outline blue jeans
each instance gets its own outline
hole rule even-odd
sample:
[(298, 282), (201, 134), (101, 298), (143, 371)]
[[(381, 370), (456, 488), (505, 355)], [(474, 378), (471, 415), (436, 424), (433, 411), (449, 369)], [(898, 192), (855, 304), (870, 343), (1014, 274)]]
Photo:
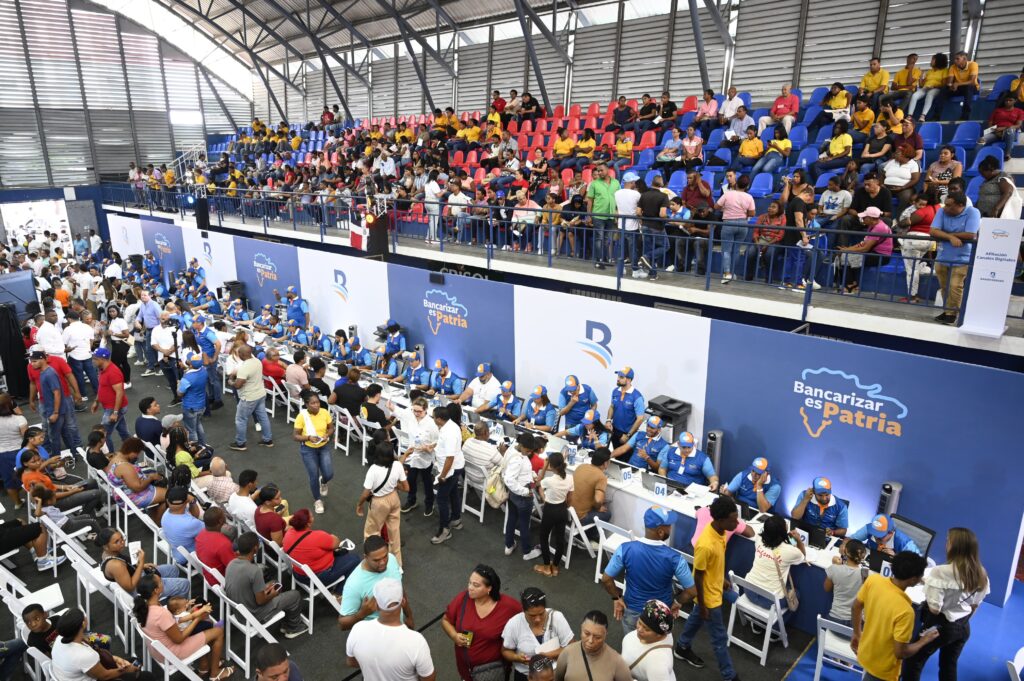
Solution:
[(630, 609), (626, 606), (621, 623), (622, 621), (623, 634), (627, 635), (636, 629), (636, 624), (641, 613)]
[(163, 583), (163, 597), (168, 598), (179, 596), (188, 598), (191, 591), (191, 585), (189, 580), (180, 576), (180, 573), (176, 565), (172, 564), (156, 565)]
[(809, 167), (810, 174), (815, 179), (823, 173), (830, 170), (845, 168), (846, 164), (850, 161), (851, 157), (847, 156), (837, 158), (817, 161)]
[[(147, 328), (145, 332), (145, 339), (144, 344), (145, 356), (144, 358), (146, 362), (148, 370), (155, 371), (157, 368), (157, 364), (158, 358), (156, 350), (152, 346), (151, 342), (152, 334), (152, 328)], [(143, 356), (138, 358), (142, 360)]]
[(424, 503), (427, 510), (433, 509), (435, 497), (433, 486), (433, 477), (431, 468), (416, 468), (410, 466), (407, 470), (407, 474), (409, 486), (409, 490), (407, 498), (407, 504), (415, 504), (417, 500), (417, 488), (421, 482), (424, 489)]
[(320, 482), (327, 483), (332, 479), (334, 474), (332, 456), (332, 448), (329, 443), (319, 448), (312, 448), (300, 442), (300, 452), (303, 464), (308, 475), (310, 487), (314, 500), (319, 501), (321, 497), (319, 488)]
[(656, 274), (658, 265), (662, 260), (668, 249), (668, 239), (663, 229), (645, 228), (643, 241), (644, 245), (644, 256), (647, 260), (650, 266), (650, 272)]
[(206, 445), (205, 434), (201, 419), (203, 412), (202, 408), (201, 410), (183, 409), (183, 422), (188, 432), (191, 441), (197, 441), (201, 444)]
[(677, 647), (689, 648), (699, 629), (706, 623), (708, 627), (712, 645), (721, 676), (727, 681), (736, 677), (728, 651), (728, 639), (721, 606), (708, 609), (709, 615), (708, 620), (702, 620), (699, 607), (695, 606), (693, 611), (686, 621), (683, 630), (677, 643)]
[(515, 541), (515, 530), (519, 528), (521, 553), (525, 555), (534, 549), (530, 540), (530, 521), (533, 508), (533, 501), (531, 496), (521, 496), (510, 492), (508, 500), (508, 515), (505, 527), (505, 544), (506, 548), (513, 546)]
[(783, 165), (785, 159), (782, 155), (776, 152), (769, 152), (760, 158), (754, 165), (751, 171), (751, 178), (760, 173), (773, 173)]
[(1008, 128), (1000, 135), (994, 132), (986, 134), (982, 137), (980, 141), (982, 145), (986, 145), (1001, 141), (1004, 145), (1006, 158), (1008, 159), (1012, 157), (1012, 153), (1017, 141), (1018, 131), (1013, 129)]
[(746, 225), (728, 222), (723, 224), (720, 235), (723, 266), (723, 274), (730, 274), (734, 273), (733, 266), (734, 259), (738, 264), (741, 246), (746, 240), (747, 233), (749, 229)]
[(443, 481), (439, 483), (436, 489), (436, 499), (438, 508), (439, 524), (439, 532), (448, 528), (450, 522), (460, 520), (462, 511), (461, 504), (461, 496), (459, 492), (459, 483), (464, 471), (459, 470), (453, 472)]
[(97, 394), (99, 384), (97, 370), (91, 359), (81, 360), (77, 360), (69, 357), (68, 361), (79, 387), (81, 393), (84, 397), (88, 394), (86, 388), (86, 377), (91, 386), (93, 397)]
[[(592, 218), (595, 242), (594, 247), (594, 258), (596, 262), (607, 262), (615, 255), (610, 252), (615, 239), (616, 230), (616, 226), (613, 220), (604, 218)], [(585, 243), (582, 251), (585, 253)]]
[(249, 422), (253, 417), (262, 428), (262, 438), (264, 442), (272, 441), (271, 423), (266, 412), (266, 401), (264, 397), (260, 399), (251, 401), (239, 400), (236, 410), (235, 423), (236, 432), (235, 439), (235, 444), (244, 444), (246, 440), (247, 430)]
[(51, 423), (44, 413), (48, 427), (48, 436), (51, 447), (49, 451), (57, 455), (65, 448), (78, 448), (82, 444), (72, 400), (69, 396), (62, 396), (58, 419)]
[(111, 435), (115, 429), (121, 438), (122, 442), (131, 436), (127, 427), (125, 417), (127, 411), (127, 407), (122, 407), (117, 411), (118, 417), (116, 422), (112, 424), (109, 420), (110, 416), (114, 414), (114, 410), (110, 409), (104, 409), (103, 414), (102, 421), (106, 435), (106, 439), (107, 445), (110, 451), (115, 451), (113, 442)]
[(219, 363), (214, 363), (206, 366), (207, 372), (207, 395), (211, 404), (214, 404), (222, 402), (223, 387), (222, 382), (223, 378), (221, 369)]
[(744, 594), (749, 601), (755, 605), (767, 609), (772, 607), (775, 603), (771, 600), (763, 597), (759, 594), (745, 590)]
[(624, 168), (631, 166), (633, 162), (631, 158), (622, 158), (614, 161), (611, 164), (615, 171), (617, 177), (621, 177), (621, 175), (624, 171)]
[(0, 655), (0, 678), (5, 679), (13, 678), (14, 672), (22, 662), (24, 653), (27, 651), (27, 644), (19, 638), (1, 643), (4, 651)]
[(786, 254), (784, 263), (782, 279), (784, 284), (801, 284), (800, 279), (803, 273), (807, 250), (798, 245), (786, 246)]

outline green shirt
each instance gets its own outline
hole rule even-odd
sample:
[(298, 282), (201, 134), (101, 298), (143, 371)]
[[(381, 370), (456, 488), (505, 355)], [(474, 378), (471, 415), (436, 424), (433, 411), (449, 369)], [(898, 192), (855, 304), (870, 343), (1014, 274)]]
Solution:
[(614, 215), (616, 210), (616, 203), (614, 197), (615, 192), (620, 189), (619, 182), (615, 179), (607, 180), (603, 181), (595, 179), (590, 184), (587, 191), (587, 198), (591, 199), (592, 203), (592, 213), (606, 216)]

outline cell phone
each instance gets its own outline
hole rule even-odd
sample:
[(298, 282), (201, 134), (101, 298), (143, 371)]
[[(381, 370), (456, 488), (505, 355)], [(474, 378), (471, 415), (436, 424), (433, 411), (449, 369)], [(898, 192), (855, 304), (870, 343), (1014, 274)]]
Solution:
[(275, 582), (273, 586), (275, 591), (279, 591), (283, 588), (283, 584), (279, 582)]
[(935, 631), (939, 630), (937, 626), (932, 626), (926, 629), (925, 629), (920, 632), (920, 637), (922, 637), (934, 631)]

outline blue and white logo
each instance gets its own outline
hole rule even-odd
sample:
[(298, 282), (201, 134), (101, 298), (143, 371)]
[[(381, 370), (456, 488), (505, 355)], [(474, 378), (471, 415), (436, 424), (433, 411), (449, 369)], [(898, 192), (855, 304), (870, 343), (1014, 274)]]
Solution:
[(258, 285), (262, 288), (267, 281), (276, 282), (278, 279), (278, 269), (271, 257), (261, 252), (255, 255), (253, 259), (253, 265), (255, 270)]
[(343, 301), (347, 302), (349, 293), (347, 287), (347, 277), (343, 270), (334, 269), (334, 282), (332, 286), (335, 292)]
[(610, 345), (612, 338), (611, 329), (605, 324), (597, 321), (587, 320), (585, 330), (586, 340), (576, 341), (582, 347), (582, 352), (597, 361), (604, 369), (608, 369), (612, 364), (613, 354)]

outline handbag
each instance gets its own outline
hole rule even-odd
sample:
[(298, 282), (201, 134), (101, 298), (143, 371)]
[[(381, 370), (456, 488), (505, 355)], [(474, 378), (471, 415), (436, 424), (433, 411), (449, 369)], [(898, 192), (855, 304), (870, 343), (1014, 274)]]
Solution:
[[(466, 657), (466, 664), (470, 672), (471, 681), (507, 681), (508, 669), (503, 660), (489, 662), (474, 666), (470, 665), (469, 653), (468, 649), (461, 649)], [(469, 598), (466, 592), (463, 597), (457, 628), (461, 631)]]
[(634, 669), (649, 653), (655, 650), (662, 649), (672, 649), (674, 646), (666, 644), (664, 645), (660, 645), (654, 646), (646, 650), (628, 666), (630, 670)]
[[(792, 581), (792, 576), (788, 574), (788, 585), (787, 580), (783, 580), (781, 573), (781, 569), (778, 562), (773, 561), (775, 565), (776, 570), (779, 580), (783, 587), (787, 604), (789, 611), (794, 612), (798, 610), (799, 606), (799, 598), (798, 593)], [(781, 553), (780, 558), (781, 561)]]

